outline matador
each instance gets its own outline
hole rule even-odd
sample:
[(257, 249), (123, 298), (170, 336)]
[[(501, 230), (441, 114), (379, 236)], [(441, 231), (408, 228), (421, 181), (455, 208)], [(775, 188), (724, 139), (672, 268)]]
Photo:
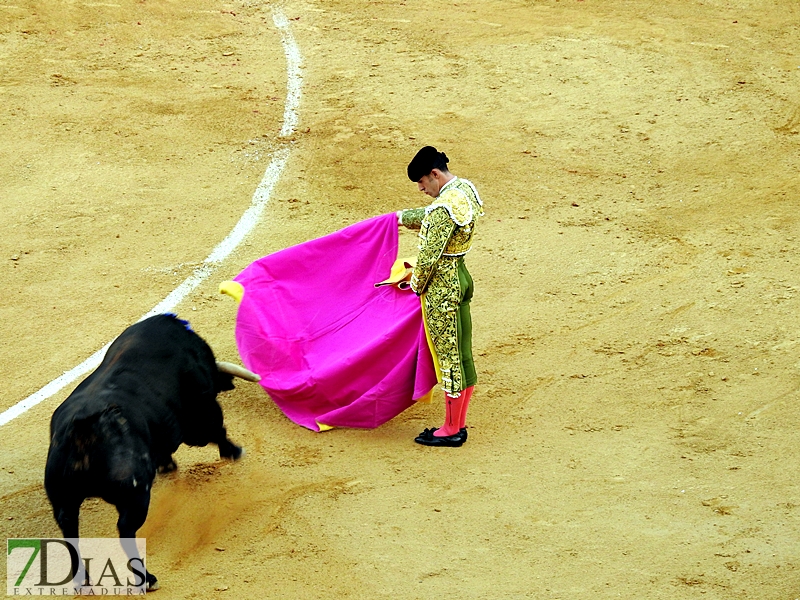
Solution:
[(445, 422), (440, 428), (427, 428), (414, 439), (417, 443), (430, 446), (460, 447), (467, 439), (466, 414), (477, 379), (472, 353), (470, 304), (473, 294), (473, 281), (463, 259), (472, 246), (477, 220), (483, 215), (483, 204), (475, 186), (470, 182), (449, 172), (447, 155), (428, 145), (420, 150), (409, 164), (407, 171), (409, 179), (418, 184), (418, 189), (434, 199), (427, 207), (398, 211), (399, 224), (412, 229), (419, 229), (418, 257), (410, 281), (412, 290), (420, 296), (426, 331), (445, 395)]

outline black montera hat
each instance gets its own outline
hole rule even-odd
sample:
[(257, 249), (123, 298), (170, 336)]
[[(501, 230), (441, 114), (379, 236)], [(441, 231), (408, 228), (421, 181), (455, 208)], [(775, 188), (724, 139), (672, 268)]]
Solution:
[(420, 149), (409, 164), (407, 170), (408, 176), (411, 181), (416, 182), (420, 181), (423, 176), (430, 174), (434, 168), (446, 169), (446, 166), (449, 161), (444, 152), (440, 152), (431, 146), (426, 146)]

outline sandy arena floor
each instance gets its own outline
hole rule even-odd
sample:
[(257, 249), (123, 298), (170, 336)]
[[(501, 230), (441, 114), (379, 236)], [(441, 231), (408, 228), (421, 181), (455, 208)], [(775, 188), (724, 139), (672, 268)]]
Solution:
[[(371, 216), (426, 203), (404, 172), (416, 149), (430, 143), (448, 152), (452, 171), (476, 183), (488, 210), (468, 262), (477, 286), (473, 310), (479, 377), (470, 417), (470, 441), (459, 450), (422, 448), (411, 441), (422, 428), (440, 424), (441, 403), (414, 407), (377, 430), (306, 431), (285, 419), (257, 385), (243, 383), (221, 398), (232, 439), (245, 445), (249, 455), (237, 465), (218, 461), (214, 448), (179, 450), (179, 472), (158, 480), (146, 527), (150, 568), (160, 579), (158, 598), (467, 598), (790, 599), (800, 597), (800, 503), (797, 422), (800, 417), (800, 257), (800, 6), (795, 0), (516, 0), (469, 2), (402, 0), (288, 0), (281, 4), (304, 61), (299, 123), (291, 139), (280, 138), (287, 84), (286, 58), (269, 2), (0, 0), (0, 375), (0, 411), (19, 402), (91, 355), (173, 291), (230, 231), (249, 204), (276, 148), (292, 150), (256, 231), (177, 309), (225, 360), (238, 360), (233, 339), (235, 304), (216, 289), (259, 256)], [(75, 383), (0, 429), (0, 537), (60, 536), (42, 486), (50, 414)], [(100, 501), (87, 501), (81, 514), (84, 537), (115, 536), (116, 512)]]

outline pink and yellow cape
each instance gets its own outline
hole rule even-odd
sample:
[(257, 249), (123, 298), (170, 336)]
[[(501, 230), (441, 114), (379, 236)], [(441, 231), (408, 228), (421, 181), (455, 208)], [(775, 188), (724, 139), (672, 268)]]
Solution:
[(426, 338), (419, 299), (412, 291), (393, 285), (374, 285), (396, 276), (404, 268), (398, 258), (398, 230), (396, 214), (392, 213), (361, 222), (323, 237), (279, 251), (253, 262), (232, 281), (223, 283), (220, 290), (239, 299), (235, 337), (244, 366), (261, 376), (260, 384), (288, 418), (300, 425), (316, 431), (339, 427), (376, 428), (418, 401), (427, 399), (438, 378)]

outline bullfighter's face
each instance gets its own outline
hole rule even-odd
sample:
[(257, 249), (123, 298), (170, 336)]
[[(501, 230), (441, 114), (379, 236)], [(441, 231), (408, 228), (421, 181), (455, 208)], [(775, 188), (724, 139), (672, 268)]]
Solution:
[(439, 179), (436, 175), (436, 169), (429, 174), (424, 176), (417, 182), (419, 190), (433, 198), (436, 198), (439, 194), (441, 187)]

